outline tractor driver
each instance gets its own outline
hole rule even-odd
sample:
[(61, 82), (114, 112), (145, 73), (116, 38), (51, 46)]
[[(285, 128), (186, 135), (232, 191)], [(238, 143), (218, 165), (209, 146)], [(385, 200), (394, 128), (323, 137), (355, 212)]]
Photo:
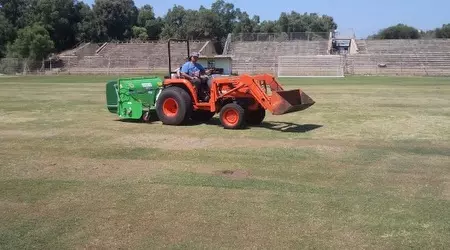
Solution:
[(207, 79), (203, 77), (201, 77), (209, 73), (209, 71), (206, 71), (202, 65), (197, 62), (199, 57), (199, 53), (195, 52), (190, 55), (190, 60), (183, 64), (180, 71), (181, 75), (187, 79), (199, 89), (200, 88), (202, 83), (206, 83)]

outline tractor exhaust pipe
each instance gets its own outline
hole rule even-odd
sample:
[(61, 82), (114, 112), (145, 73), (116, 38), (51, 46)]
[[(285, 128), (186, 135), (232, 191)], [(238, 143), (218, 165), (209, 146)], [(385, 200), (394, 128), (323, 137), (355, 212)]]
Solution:
[(297, 90), (277, 91), (272, 93), (271, 101), (272, 105), (273, 113), (275, 115), (280, 115), (298, 111), (302, 111), (310, 107), (315, 104), (315, 101), (300, 89), (295, 89)]

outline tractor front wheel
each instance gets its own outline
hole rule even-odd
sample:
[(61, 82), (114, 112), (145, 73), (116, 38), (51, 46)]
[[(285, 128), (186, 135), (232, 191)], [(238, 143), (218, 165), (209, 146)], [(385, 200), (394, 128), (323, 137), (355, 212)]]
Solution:
[(157, 114), (162, 123), (166, 125), (179, 125), (185, 123), (190, 117), (193, 109), (192, 105), (192, 101), (190, 96), (184, 89), (177, 87), (168, 87), (162, 91), (157, 101), (156, 108)]
[(231, 103), (226, 105), (221, 109), (220, 114), (220, 120), (225, 129), (239, 129), (244, 127), (245, 125), (245, 111), (242, 106), (239, 105), (235, 103)]
[(266, 112), (264, 108), (260, 107), (257, 108), (259, 109), (253, 110), (247, 110), (246, 115), (246, 122), (250, 125), (260, 125), (265, 118)]

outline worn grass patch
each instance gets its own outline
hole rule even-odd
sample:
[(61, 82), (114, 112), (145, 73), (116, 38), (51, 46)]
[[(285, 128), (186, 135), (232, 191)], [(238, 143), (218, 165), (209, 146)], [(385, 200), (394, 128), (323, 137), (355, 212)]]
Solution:
[(236, 249), (281, 248), (401, 249), (406, 248), (443, 249), (450, 245), (450, 118), (450, 82), (448, 78), (409, 77), (349, 77), (341, 79), (280, 79), (288, 89), (301, 88), (318, 103), (306, 111), (278, 116), (268, 114), (263, 125), (239, 131), (223, 130), (216, 116), (209, 123), (181, 127), (163, 126), (159, 121), (148, 124), (122, 121), (106, 110), (104, 91), (105, 82), (118, 76), (74, 76), (34, 77), (1, 77), (0, 85), (0, 245), (2, 249), (152, 248), (187, 249), (205, 248), (209, 249), (230, 248)]

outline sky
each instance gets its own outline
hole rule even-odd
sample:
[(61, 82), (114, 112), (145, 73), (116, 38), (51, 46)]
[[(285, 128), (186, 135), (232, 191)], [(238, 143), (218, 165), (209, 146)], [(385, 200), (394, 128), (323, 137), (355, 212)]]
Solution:
[[(320, 14), (325, 14), (333, 17), (338, 25), (338, 29), (347, 32), (352, 29), (358, 38), (362, 38), (375, 33), (381, 29), (395, 24), (402, 23), (413, 26), (421, 30), (428, 30), (440, 27), (445, 23), (450, 23), (450, 0), (430, 0), (426, 1), (414, 0), (313, 0), (306, 1), (298, 0), (278, 0), (274, 1), (268, 0), (265, 4), (261, 4), (263, 0), (224, 0), (227, 2), (234, 3), (235, 7), (247, 12), (250, 16), (259, 15), (262, 20), (277, 20), (281, 12), (288, 12), (295, 11), (301, 13), (307, 12), (309, 13), (314, 12)], [(169, 0), (135, 0), (135, 4), (139, 7), (145, 4), (149, 4), (153, 6), (157, 16), (163, 16), (171, 8), (176, 4), (181, 5), (189, 9), (197, 9), (202, 5), (209, 8), (215, 0), (201, 0), (191, 1)], [(85, 0), (86, 3), (92, 4), (95, 0)]]

